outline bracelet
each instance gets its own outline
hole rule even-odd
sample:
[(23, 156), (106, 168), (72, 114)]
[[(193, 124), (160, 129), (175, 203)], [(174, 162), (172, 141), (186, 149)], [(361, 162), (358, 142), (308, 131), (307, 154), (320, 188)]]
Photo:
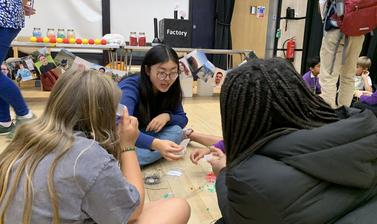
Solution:
[(132, 146), (134, 147), (121, 147), (121, 153), (126, 152), (135, 151), (136, 149), (136, 147)]

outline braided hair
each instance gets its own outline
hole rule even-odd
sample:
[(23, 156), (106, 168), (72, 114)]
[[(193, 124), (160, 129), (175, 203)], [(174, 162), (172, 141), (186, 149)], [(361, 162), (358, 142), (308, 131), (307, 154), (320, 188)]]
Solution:
[(318, 96), (312, 93), (307, 87), (300, 76), (289, 62), (280, 58), (274, 58), (265, 60), (257, 59), (250, 61), (239, 67), (229, 72), (221, 89), (220, 102), (223, 134), (228, 166), (236, 164), (247, 156), (250, 155), (271, 139), (281, 135), (286, 134), (288, 130), (296, 129), (309, 129), (321, 126), (339, 120), (334, 110)]

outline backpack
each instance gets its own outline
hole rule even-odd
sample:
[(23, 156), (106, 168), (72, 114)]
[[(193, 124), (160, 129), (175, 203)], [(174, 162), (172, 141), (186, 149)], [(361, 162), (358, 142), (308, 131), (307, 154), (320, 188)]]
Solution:
[(344, 8), (344, 12), (343, 16), (338, 16), (334, 13), (339, 27), (342, 33), (343, 33), (347, 36), (358, 36), (366, 34), (373, 31), (377, 26), (377, 0), (343, 0)]

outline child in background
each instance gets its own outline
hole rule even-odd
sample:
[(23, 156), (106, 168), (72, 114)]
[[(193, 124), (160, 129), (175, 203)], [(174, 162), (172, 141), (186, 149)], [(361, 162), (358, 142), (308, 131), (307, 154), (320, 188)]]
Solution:
[(303, 75), (303, 79), (312, 92), (316, 94), (320, 94), (321, 92), (321, 87), (320, 85), (318, 76), (320, 72), (320, 61), (319, 57), (315, 57), (308, 60), (307, 64), (309, 68), (309, 71)]
[(367, 57), (365, 56), (363, 56), (358, 58), (357, 62), (356, 75), (354, 79), (355, 81), (355, 90), (373, 92), (371, 79), (369, 75), (369, 69), (371, 66), (371, 60)]

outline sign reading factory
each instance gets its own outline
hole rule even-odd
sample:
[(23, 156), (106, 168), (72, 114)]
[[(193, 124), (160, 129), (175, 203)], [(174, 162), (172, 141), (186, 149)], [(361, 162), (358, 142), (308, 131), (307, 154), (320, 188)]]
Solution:
[(176, 19), (163, 19), (159, 21), (159, 37), (162, 42), (172, 47), (187, 47), (187, 48), (191, 47), (192, 24), (189, 20)]

